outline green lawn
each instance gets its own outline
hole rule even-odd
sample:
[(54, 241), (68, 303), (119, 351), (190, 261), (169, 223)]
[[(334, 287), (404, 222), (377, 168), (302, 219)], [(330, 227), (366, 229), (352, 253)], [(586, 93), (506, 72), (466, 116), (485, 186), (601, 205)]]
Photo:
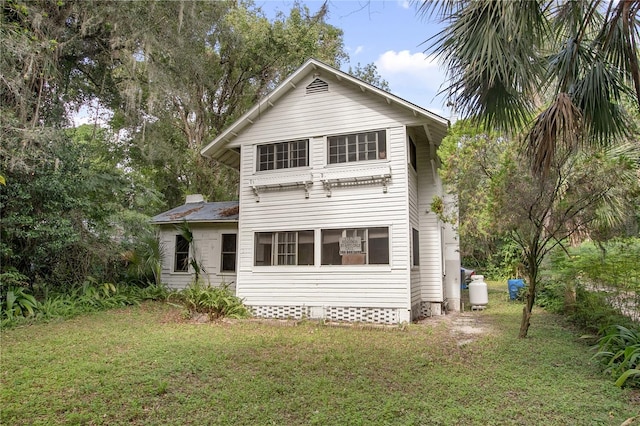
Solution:
[(559, 318), (538, 310), (534, 315), (528, 340), (516, 339), (522, 305), (506, 302), (506, 287), (490, 291), (490, 308), (472, 315), (491, 331), (460, 347), (452, 335), (449, 321), (435, 320), (405, 328), (333, 327), (310, 321), (288, 326), (246, 321), (212, 324), (183, 323), (174, 307), (158, 303), (88, 315), (68, 321), (3, 330), (0, 401), (1, 425), (66, 424), (121, 424), (334, 425), (472, 425), (507, 424), (538, 425), (596, 424), (617, 425), (640, 413), (638, 393), (616, 388), (590, 361), (591, 352)]

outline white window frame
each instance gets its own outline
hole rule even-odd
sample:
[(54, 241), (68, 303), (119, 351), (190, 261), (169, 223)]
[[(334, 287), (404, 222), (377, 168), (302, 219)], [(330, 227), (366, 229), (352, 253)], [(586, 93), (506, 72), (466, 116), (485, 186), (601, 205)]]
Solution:
[[(219, 271), (222, 273), (236, 273), (238, 265), (237, 266), (238, 260), (237, 254), (238, 244), (238, 238), (237, 233), (229, 232), (225, 232), (220, 234), (220, 267)], [(225, 236), (235, 236), (235, 251), (231, 252), (232, 251), (224, 251), (224, 240)], [(225, 255), (229, 255), (234, 254), (234, 269), (230, 270), (224, 269), (224, 259)]]
[(413, 139), (410, 135), (408, 138), (408, 162), (411, 168), (417, 173), (417, 146)]
[[(189, 273), (189, 260), (191, 248), (191, 245), (186, 238), (179, 234), (176, 234), (174, 240), (174, 244), (173, 267), (173, 273)], [(179, 267), (178, 255), (179, 253), (183, 255), (186, 253), (186, 261), (184, 269), (180, 268)], [(178, 252), (178, 245), (179, 239), (184, 240), (187, 244), (187, 252), (182, 251)]]
[[(324, 228), (320, 230), (321, 262), (322, 267), (333, 266), (391, 266), (391, 231), (390, 227), (384, 226), (371, 226), (369, 227), (357, 227), (335, 228)], [(365, 254), (364, 263), (360, 264), (355, 264), (345, 265), (342, 263), (329, 263), (324, 259), (322, 257), (324, 241), (324, 232), (341, 231), (341, 237), (361, 237), (361, 250), (358, 254)], [(371, 239), (369, 235), (370, 231), (376, 229), (385, 229), (387, 233), (386, 240), (387, 238), (387, 263), (370, 263), (370, 241)]]
[[(326, 141), (327, 156), (326, 160), (328, 165), (335, 165), (367, 161), (375, 161), (388, 160), (388, 147), (386, 130), (373, 130), (368, 131), (327, 136)], [(375, 158), (369, 158), (371, 153), (375, 153)], [(375, 141), (369, 139), (375, 135)], [(372, 150), (370, 144), (374, 145)]]
[[(264, 172), (286, 169), (305, 167), (309, 167), (309, 139), (301, 139), (297, 140), (279, 142), (256, 145), (256, 172)], [(300, 147), (301, 143), (304, 147), (304, 156), (293, 155), (303, 151)], [(267, 156), (266, 161), (262, 161), (264, 156)], [(304, 164), (300, 164), (301, 160), (304, 160)], [(279, 154), (283, 157), (278, 158)], [(263, 152), (264, 149), (268, 152)]]
[[(306, 229), (308, 230), (280, 231), (276, 231), (254, 232), (254, 266), (260, 267), (277, 266), (314, 266), (315, 262), (315, 231)], [(311, 233), (312, 237), (312, 242), (311, 246), (313, 251), (312, 256), (312, 263), (308, 264), (300, 264), (300, 259), (299, 250), (300, 242), (299, 233)], [(261, 234), (271, 234), (271, 253), (268, 265), (265, 258), (260, 261), (264, 264), (258, 265), (258, 240)], [(290, 259), (293, 263), (288, 263)]]
[(420, 241), (419, 233), (419, 229), (412, 227), (412, 248), (411, 246), (412, 254), (412, 268), (419, 268), (420, 264), (420, 252), (419, 239)]

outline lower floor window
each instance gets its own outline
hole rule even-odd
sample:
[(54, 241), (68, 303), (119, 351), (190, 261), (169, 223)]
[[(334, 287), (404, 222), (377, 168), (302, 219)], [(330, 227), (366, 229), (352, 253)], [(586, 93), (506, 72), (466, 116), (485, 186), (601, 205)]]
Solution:
[(222, 234), (221, 255), (221, 271), (226, 272), (236, 272), (236, 258), (237, 234)]
[(288, 232), (259, 232), (255, 234), (255, 265), (260, 266), (283, 265), (314, 265), (314, 231), (290, 231)]
[(174, 270), (176, 272), (187, 272), (189, 265), (189, 244), (188, 240), (181, 235), (176, 235), (175, 249)]
[(346, 265), (369, 264), (389, 264), (389, 239), (388, 228), (384, 227), (377, 227), (373, 228), (354, 228), (322, 230), (322, 265)]

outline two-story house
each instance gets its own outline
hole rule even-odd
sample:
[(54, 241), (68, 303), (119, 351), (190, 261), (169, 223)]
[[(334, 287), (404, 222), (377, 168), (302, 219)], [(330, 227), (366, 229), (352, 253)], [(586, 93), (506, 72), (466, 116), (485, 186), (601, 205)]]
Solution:
[[(321, 318), (333, 320), (392, 323), (409, 321), (420, 316), (440, 314), (444, 306), (457, 311), (460, 305), (460, 264), (457, 236), (450, 226), (440, 221), (430, 208), (434, 196), (444, 196), (438, 174), (437, 148), (448, 129), (448, 120), (316, 60), (309, 60), (201, 151), (206, 155), (240, 171), (239, 214), (230, 218), (216, 214), (196, 224), (209, 236), (193, 243), (207, 256), (202, 258), (212, 283), (234, 282), (236, 294), (260, 317), (285, 318)], [(179, 252), (183, 258), (190, 249), (170, 226), (164, 225), (163, 236), (168, 255), (162, 279), (170, 285), (182, 286), (190, 268), (176, 261)], [(172, 211), (156, 216), (155, 223), (175, 223), (186, 220), (197, 204), (178, 207), (185, 213), (168, 220)], [(229, 267), (230, 247), (235, 251), (234, 271), (225, 270), (225, 254)], [(201, 207), (218, 212), (229, 206), (200, 202)], [(231, 237), (230, 224), (237, 220), (237, 237)]]

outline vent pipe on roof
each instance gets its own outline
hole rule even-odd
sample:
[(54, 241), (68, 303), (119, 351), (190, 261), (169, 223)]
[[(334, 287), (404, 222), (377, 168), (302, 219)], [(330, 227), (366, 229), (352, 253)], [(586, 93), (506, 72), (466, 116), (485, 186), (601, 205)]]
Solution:
[(204, 199), (202, 194), (190, 194), (186, 196), (186, 199), (185, 204), (199, 203), (204, 202)]

